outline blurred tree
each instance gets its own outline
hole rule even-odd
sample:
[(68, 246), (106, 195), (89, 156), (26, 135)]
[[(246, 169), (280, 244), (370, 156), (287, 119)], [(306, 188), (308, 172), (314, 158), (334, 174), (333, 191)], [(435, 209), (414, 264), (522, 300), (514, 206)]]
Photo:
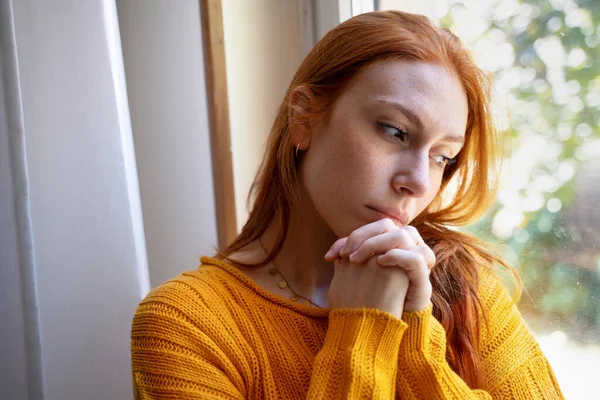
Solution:
[(495, 102), (509, 114), (498, 112), (500, 127), (505, 131), (508, 154), (504, 184), (495, 204), (484, 218), (470, 229), (504, 244), (508, 260), (519, 266), (525, 289), (520, 306), (534, 328), (545, 330), (562, 330), (579, 341), (600, 341), (600, 165), (596, 161), (600, 155), (600, 0), (451, 0), (448, 10), (440, 25), (451, 29), (472, 49), (479, 64), (492, 74), (496, 89)]

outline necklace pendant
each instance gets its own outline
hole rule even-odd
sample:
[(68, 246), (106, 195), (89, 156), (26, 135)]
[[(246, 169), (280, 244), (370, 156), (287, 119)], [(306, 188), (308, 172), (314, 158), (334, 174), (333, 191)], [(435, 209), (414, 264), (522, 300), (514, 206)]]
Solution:
[(286, 281), (284, 280), (283, 280), (278, 283), (278, 287), (281, 289), (285, 289), (288, 285)]
[(296, 294), (294, 294), (291, 298), (292, 301), (296, 302), (301, 298)]

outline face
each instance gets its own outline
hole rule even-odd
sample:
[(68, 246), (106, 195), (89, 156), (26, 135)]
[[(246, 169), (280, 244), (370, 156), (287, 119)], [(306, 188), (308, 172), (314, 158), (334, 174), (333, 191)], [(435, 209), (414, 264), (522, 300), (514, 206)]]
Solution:
[(410, 61), (378, 62), (364, 69), (343, 92), (336, 102), (327, 121), (319, 125), (312, 126), (306, 135), (311, 137), (300, 167), (301, 181), (314, 209), (338, 238), (346, 236), (359, 227), (382, 218), (391, 218), (399, 226), (407, 225), (429, 205), (440, 189), (444, 170), (458, 154), (464, 143), (468, 113), (467, 98), (461, 83), (454, 74), (441, 65)]

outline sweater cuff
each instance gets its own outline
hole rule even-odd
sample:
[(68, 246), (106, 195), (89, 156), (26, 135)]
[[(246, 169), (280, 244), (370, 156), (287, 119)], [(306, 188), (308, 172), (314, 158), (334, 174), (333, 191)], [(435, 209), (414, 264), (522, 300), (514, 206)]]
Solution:
[(308, 398), (359, 398), (388, 399), (394, 397), (398, 367), (398, 354), (403, 334), (407, 327), (406, 323), (390, 314), (373, 309), (333, 309), (329, 315), (329, 324), (323, 345), (314, 361)]
[(420, 358), (424, 356), (424, 358), (434, 362), (444, 362), (446, 350), (446, 332), (442, 326), (432, 314), (433, 305), (430, 302), (426, 309), (413, 312), (404, 312), (402, 318), (408, 326), (403, 338), (402, 347), (408, 352)]
[(323, 348), (336, 352), (338, 357), (347, 358), (351, 370), (358, 370), (370, 365), (380, 372), (394, 376), (397, 370), (398, 352), (404, 332), (407, 328), (407, 324), (401, 320), (388, 313), (373, 309), (361, 308), (359, 309), (335, 309), (330, 313), (328, 330)]

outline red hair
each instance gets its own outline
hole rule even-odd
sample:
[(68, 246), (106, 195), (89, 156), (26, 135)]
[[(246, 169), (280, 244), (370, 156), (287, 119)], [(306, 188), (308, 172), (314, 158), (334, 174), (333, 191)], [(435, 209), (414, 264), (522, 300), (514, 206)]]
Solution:
[[(511, 269), (483, 243), (474, 237), (451, 228), (471, 223), (483, 214), (495, 196), (500, 156), (500, 149), (497, 132), (493, 129), (490, 106), (490, 83), (484, 72), (476, 66), (469, 52), (450, 31), (434, 27), (426, 17), (395, 11), (386, 11), (363, 14), (346, 21), (326, 34), (307, 56), (296, 73), (280, 106), (268, 140), (266, 156), (253, 184), (249, 199), (253, 199), (253, 205), (247, 222), (233, 243), (218, 255), (242, 267), (260, 267), (272, 261), (282, 248), (288, 232), (292, 205), (297, 195), (297, 161), (289, 127), (289, 97), (294, 89), (302, 85), (312, 91), (322, 106), (317, 115), (306, 116), (310, 118), (327, 116), (336, 100), (351, 80), (366, 66), (374, 62), (390, 60), (407, 60), (437, 63), (445, 66), (453, 72), (461, 82), (467, 95), (468, 115), (465, 142), (456, 162), (445, 169), (441, 191), (427, 209), (412, 222), (436, 255), (437, 261), (431, 273), (433, 313), (447, 331), (447, 359), (453, 369), (474, 389), (483, 385), (483, 376), (479, 351), (479, 338), (484, 314), (478, 297), (479, 265), (490, 267), (497, 263)], [(229, 259), (230, 255), (260, 238), (272, 223), (279, 229), (275, 244), (266, 259), (257, 264), (245, 264)], [(456, 183), (450, 190), (447, 185), (452, 179)], [(443, 201), (446, 194), (452, 198)]]

